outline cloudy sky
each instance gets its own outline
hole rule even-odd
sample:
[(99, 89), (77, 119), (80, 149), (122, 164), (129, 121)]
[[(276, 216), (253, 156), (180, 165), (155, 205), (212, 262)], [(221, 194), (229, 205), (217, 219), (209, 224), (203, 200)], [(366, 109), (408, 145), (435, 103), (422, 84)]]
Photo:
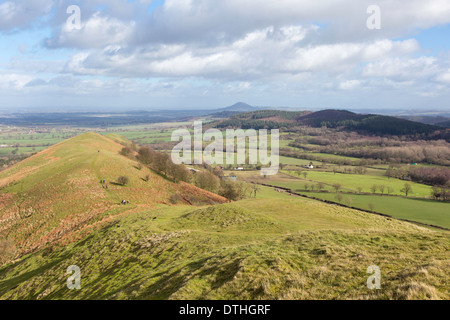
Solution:
[[(11, 111), (38, 108), (72, 111), (79, 109), (107, 108), (114, 109), (218, 108), (240, 101), (259, 106), (285, 106), (301, 108), (404, 109), (433, 109), (450, 110), (450, 0), (320, 0), (63, 0), (0, 0), (0, 109)], [(376, 26), (377, 20), (371, 5), (380, 7), (380, 29), (374, 29), (367, 26)], [(80, 9), (80, 22), (77, 26), (77, 11), (67, 10), (73, 4)]]

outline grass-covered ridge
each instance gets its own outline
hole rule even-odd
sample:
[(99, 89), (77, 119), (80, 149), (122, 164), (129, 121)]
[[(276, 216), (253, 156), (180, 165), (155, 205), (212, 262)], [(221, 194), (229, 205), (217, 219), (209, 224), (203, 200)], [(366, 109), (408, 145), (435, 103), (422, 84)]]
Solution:
[[(225, 202), (225, 199), (187, 184), (174, 182), (140, 165), (135, 161), (119, 154), (124, 145), (95, 133), (85, 133), (51, 147), (19, 163), (0, 173), (0, 239), (7, 238), (14, 241), (19, 254), (30, 252), (47, 244), (73, 237), (74, 233), (84, 231), (88, 226), (120, 214), (131, 214), (136, 210), (170, 204), (170, 196), (175, 193), (180, 194), (180, 202), (206, 204)], [(129, 177), (129, 183), (125, 186), (117, 183), (120, 176)], [(131, 203), (126, 206), (119, 205), (123, 199)], [(148, 175), (149, 179), (144, 179)]]
[[(126, 217), (119, 217), (79, 241), (60, 248), (42, 250), (0, 270), (0, 299), (252, 299), (448, 299), (450, 285), (447, 273), (448, 267), (449, 233), (434, 231), (403, 222), (305, 199), (281, 195), (280, 199), (250, 199), (235, 203), (202, 208), (182, 206), (143, 210)], [(82, 290), (69, 291), (66, 286), (66, 268), (71, 265), (79, 265), (82, 273)], [(367, 267), (378, 264), (382, 273), (382, 290), (371, 291), (366, 288)]]

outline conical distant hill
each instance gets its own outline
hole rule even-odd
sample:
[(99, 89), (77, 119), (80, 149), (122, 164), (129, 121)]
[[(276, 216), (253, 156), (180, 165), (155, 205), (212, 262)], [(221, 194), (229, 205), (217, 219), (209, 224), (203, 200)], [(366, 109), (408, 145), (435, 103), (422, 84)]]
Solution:
[[(224, 203), (226, 199), (185, 183), (174, 183), (144, 167), (140, 168), (137, 162), (119, 154), (124, 145), (96, 133), (86, 133), (55, 145), (27, 159), (0, 173), (0, 238), (8, 238), (13, 240), (18, 250), (22, 253), (30, 252), (46, 244), (89, 231), (87, 227), (106, 220), (112, 216), (130, 214), (134, 211), (170, 204), (170, 195), (178, 193), (182, 202), (205, 204)], [(119, 176), (128, 176), (129, 182), (125, 187), (116, 183)], [(129, 205), (120, 205), (122, 200), (129, 201)], [(149, 174), (149, 182), (142, 179)]]

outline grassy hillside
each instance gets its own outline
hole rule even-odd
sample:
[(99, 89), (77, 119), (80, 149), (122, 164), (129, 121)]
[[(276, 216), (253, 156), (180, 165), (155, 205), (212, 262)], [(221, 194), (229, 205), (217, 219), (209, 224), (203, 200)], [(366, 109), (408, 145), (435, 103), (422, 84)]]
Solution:
[[(138, 163), (119, 154), (123, 146), (112, 140), (95, 133), (86, 133), (53, 146), (0, 173), (0, 239), (8, 238), (13, 240), (20, 254), (32, 251), (48, 243), (74, 237), (75, 233), (87, 232), (86, 227), (119, 214), (129, 214), (144, 207), (151, 208), (170, 203), (171, 194), (178, 193), (185, 203), (211, 204), (225, 202), (223, 198), (183, 183), (177, 184), (170, 181), (144, 167), (139, 167)], [(118, 177), (123, 175), (129, 178), (129, 185), (123, 186), (117, 183)], [(120, 205), (121, 200), (128, 200), (131, 204), (127, 206)], [(142, 179), (149, 174), (149, 182)], [(99, 182), (106, 179), (104, 184)]]
[(104, 134), (105, 137), (118, 143), (123, 145), (130, 146), (134, 143), (125, 137), (121, 135), (114, 133)]
[[(260, 194), (258, 199), (250, 199), (235, 203), (201, 208), (182, 206), (143, 210), (126, 217), (118, 217), (79, 241), (62, 248), (42, 250), (0, 270), (0, 299), (449, 299), (450, 285), (447, 271), (450, 266), (448, 258), (449, 233), (434, 231), (410, 224), (314, 201), (280, 194), (277, 200), (274, 193), (265, 189)], [(66, 268), (75, 264), (81, 268), (81, 290), (69, 291), (66, 286)], [(374, 291), (367, 289), (367, 267), (378, 265), (382, 273), (382, 289)]]
[[(272, 188), (261, 187), (256, 198), (224, 204), (225, 199), (183, 183), (177, 184), (151, 171), (119, 153), (127, 140), (116, 135), (104, 136), (93, 133), (87, 133), (65, 141), (35, 155), (0, 173), (0, 240), (7, 239), (13, 242), (17, 250), (15, 260), (0, 267), (0, 299), (450, 299), (450, 281), (448, 276), (450, 240), (449, 232), (428, 229), (409, 223), (277, 192)], [(374, 292), (367, 288), (367, 267), (378, 265), (382, 273), (382, 289)], [(66, 287), (67, 268), (73, 265), (80, 266), (82, 290), (71, 291)], [(171, 205), (170, 198), (175, 192), (181, 196), (180, 205)], [(130, 178), (126, 187), (116, 183), (121, 174)], [(120, 205), (120, 200), (130, 200), (129, 206)], [(106, 180), (109, 189), (104, 188), (99, 180)], [(295, 178), (283, 175), (288, 180)]]

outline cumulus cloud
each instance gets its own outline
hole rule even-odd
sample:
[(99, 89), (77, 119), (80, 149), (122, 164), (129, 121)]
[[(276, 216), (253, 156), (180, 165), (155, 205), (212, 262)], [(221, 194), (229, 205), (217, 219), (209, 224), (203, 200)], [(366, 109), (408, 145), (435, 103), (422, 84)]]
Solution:
[(277, 30), (273, 27), (251, 32), (232, 43), (209, 47), (207, 46), (169, 45), (149, 46), (136, 48), (128, 46), (110, 46), (102, 50), (90, 53), (84, 52), (74, 55), (67, 65), (65, 71), (79, 74), (126, 75), (132, 77), (144, 77), (153, 76), (170, 77), (201, 76), (219, 78), (236, 78), (247, 79), (270, 76), (274, 74), (291, 74), (316, 71), (320, 72), (333, 73), (344, 69), (357, 67), (361, 63), (396, 55), (408, 54), (417, 51), (419, 47), (415, 40), (395, 41), (387, 40), (359, 43), (348, 43), (321, 45), (304, 44), (303, 41), (309, 32), (314, 32), (315, 26), (306, 28), (298, 27), (284, 27)]
[(361, 82), (358, 80), (350, 80), (342, 82), (339, 84), (339, 88), (342, 90), (351, 90), (356, 88), (360, 86)]
[[(411, 1), (395, 0), (378, 2), (381, 12), (381, 30), (369, 30), (366, 26), (368, 6), (374, 4), (372, 0), (313, 1), (307, 0), (166, 0), (158, 6), (151, 0), (128, 1), (124, 0), (48, 0), (10, 1), (0, 3), (0, 33), (46, 26), (48, 31), (40, 49), (58, 56), (52, 60), (22, 52), (26, 58), (12, 58), (1, 65), (8, 76), (0, 82), (0, 89), (17, 90), (69, 92), (70, 88), (80, 93), (101, 92), (176, 92), (180, 94), (197, 90), (202, 97), (214, 94), (240, 94), (263, 91), (278, 94), (325, 94), (331, 93), (351, 94), (359, 90), (389, 90), (409, 88), (412, 93), (435, 96), (434, 92), (446, 91), (450, 83), (449, 57), (425, 53), (414, 36), (422, 30), (450, 23), (450, 2), (445, 0)], [(81, 27), (78, 31), (67, 26), (67, 6), (77, 4), (81, 10)], [(198, 80), (208, 82), (203, 86), (190, 85)], [(427, 90), (416, 90), (421, 86)]]
[(10, 74), (1, 74), (0, 79), (0, 89), (7, 90), (20, 90), (24, 88), (24, 86), (32, 80), (32, 77), (28, 75), (12, 73), (8, 73)]
[(446, 84), (450, 84), (450, 69), (448, 69), (438, 74), (435, 79), (437, 81)]
[(418, 58), (389, 58), (368, 64), (363, 71), (363, 76), (370, 77), (381, 77), (398, 79), (402, 80), (413, 79), (417, 79), (430, 76), (439, 72), (441, 67), (438, 64), (438, 60), (433, 57), (420, 57)]
[(382, 13), (381, 30), (374, 32), (366, 28), (368, 6), (374, 3), (370, 0), (344, 0), (340, 1), (328, 0), (321, 1), (295, 0), (262, 1), (256, 0), (224, 0), (220, 1), (200, 0), (166, 0), (165, 5), (139, 25), (137, 41), (141, 43), (158, 42), (205, 42), (234, 41), (239, 37), (254, 30), (261, 29), (270, 25), (277, 27), (288, 25), (305, 25), (318, 23), (329, 26), (323, 31), (322, 38), (315, 41), (335, 42), (340, 41), (358, 41), (406, 36), (405, 33), (420, 28), (425, 28), (450, 22), (450, 9), (448, 1), (442, 0), (432, 0), (428, 1), (412, 0), (406, 3), (400, 0), (385, 1), (379, 4)]
[(52, 38), (46, 40), (46, 45), (49, 47), (73, 47), (85, 49), (99, 48), (103, 48), (106, 46), (121, 43), (126, 43), (133, 35), (135, 26), (135, 22), (131, 21), (127, 23), (114, 18), (101, 16), (100, 12), (95, 12), (93, 16), (83, 22), (80, 29), (75, 29), (69, 26), (67, 23), (63, 24), (60, 32)]
[(15, 0), (17, 1), (7, 1), (0, 4), (0, 31), (5, 31), (18, 30), (28, 28), (41, 19), (47, 18), (51, 11), (52, 6), (54, 2), (53, 0), (44, 0), (22, 1)]
[[(218, 3), (204, 0), (166, 0), (163, 6), (144, 17), (130, 21), (104, 16), (104, 12), (97, 12), (85, 19), (82, 29), (69, 32), (62, 27), (61, 31), (48, 40), (47, 44), (52, 47), (74, 47), (87, 50), (72, 56), (64, 71), (78, 74), (135, 77), (182, 77), (186, 76), (247, 79), (270, 76), (281, 73), (290, 74), (315, 71), (332, 72), (357, 67), (359, 63), (368, 62), (390, 56), (407, 54), (419, 50), (420, 46), (414, 39), (399, 41), (380, 38), (381, 34), (368, 31), (365, 23), (368, 1), (333, 1), (309, 2), (301, 0), (263, 1), (249, 0), (245, 1), (225, 0)], [(359, 24), (362, 33), (366, 34), (367, 38), (350, 40), (355, 33), (355, 24)], [(427, 25), (419, 16), (409, 22), (408, 26)], [(422, 2), (415, 2), (414, 9), (420, 11)], [(432, 11), (433, 16), (445, 17), (442, 12)], [(389, 4), (389, 10), (394, 10), (400, 3)], [(321, 26), (320, 21), (331, 23), (332, 27)], [(345, 36), (344, 30), (350, 26), (354, 29)], [(334, 30), (334, 38), (330, 39), (328, 30)], [(390, 19), (385, 20), (386, 25), (390, 25)], [(113, 7), (119, 6), (116, 0)], [(141, 6), (148, 3), (140, 2)], [(342, 38), (348, 41), (338, 41)]]

